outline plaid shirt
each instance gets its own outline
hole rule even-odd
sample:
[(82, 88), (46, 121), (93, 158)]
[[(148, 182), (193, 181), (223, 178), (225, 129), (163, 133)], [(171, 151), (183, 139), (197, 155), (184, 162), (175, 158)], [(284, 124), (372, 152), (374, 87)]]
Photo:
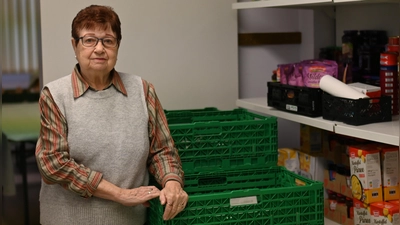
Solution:
[[(46, 86), (42, 91), (40, 96), (39, 103), (41, 118), (41, 128), (39, 138), (36, 147), (36, 155), (38, 166), (42, 176), (43, 181), (49, 184), (59, 184), (66, 188), (79, 194), (83, 197), (91, 197), (102, 179), (102, 173), (91, 169), (79, 164), (70, 158), (67, 140), (68, 132), (68, 122), (57, 106), (48, 88)], [(168, 180), (177, 180), (183, 187), (183, 180), (184, 174), (181, 165), (180, 157), (172, 139), (164, 112), (153, 85), (142, 79), (147, 104), (149, 119), (149, 137), (150, 145), (148, 161), (147, 163), (149, 171), (163, 187)], [(74, 98), (78, 98), (84, 94), (89, 87), (88, 83), (83, 79), (79, 71), (79, 65), (77, 65), (71, 75), (73, 92)], [(113, 85), (122, 95), (128, 95), (119, 74), (113, 69), (111, 86)]]

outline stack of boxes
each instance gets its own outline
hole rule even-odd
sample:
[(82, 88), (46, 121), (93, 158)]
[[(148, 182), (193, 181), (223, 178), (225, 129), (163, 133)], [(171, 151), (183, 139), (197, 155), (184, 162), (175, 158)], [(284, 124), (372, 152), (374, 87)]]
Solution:
[(399, 200), (399, 181), (398, 170), (399, 166), (398, 147), (388, 145), (373, 143), (361, 145), (349, 146), (351, 173), (351, 185), (354, 201), (354, 216), (355, 224), (377, 224), (400, 225), (399, 205), (389, 201)]
[(216, 110), (194, 110), (166, 111), (170, 131), (180, 155), (185, 176), (185, 185), (184, 190), (189, 194), (189, 200), (184, 211), (177, 215), (172, 221), (162, 221), (163, 208), (157, 199), (152, 199), (148, 214), (149, 224), (155, 225), (164, 224), (168, 225), (189, 224), (283, 224), (301, 224), (318, 225), (323, 224), (323, 183), (310, 180), (277, 166), (277, 119), (273, 117), (267, 117), (251, 113), (243, 109), (237, 109), (229, 111)]
[(325, 189), (324, 213), (326, 217), (340, 224), (347, 225), (400, 225), (399, 202), (400, 195), (399, 184), (399, 147), (336, 134), (306, 125), (300, 124), (300, 149), (286, 148), (280, 148), (278, 164), (284, 166), (294, 172), (311, 179), (323, 181)]
[[(325, 216), (341, 224), (352, 225), (372, 225), (377, 224), (396, 225), (400, 224), (398, 200), (399, 198), (399, 182), (398, 169), (399, 167), (398, 146), (394, 146), (351, 138), (330, 133), (325, 131), (324, 151), (326, 156), (333, 160), (329, 167), (329, 170), (325, 171), (325, 177), (324, 186), (329, 192), (328, 197), (325, 201)], [(345, 196), (345, 200), (339, 196)]]
[(327, 165), (326, 160), (323, 156), (322, 147), (322, 131), (317, 128), (302, 124), (300, 124), (300, 149), (292, 148), (282, 148), (278, 149), (278, 166), (284, 166), (289, 170), (309, 179), (317, 181), (323, 182), (324, 178), (324, 170)]

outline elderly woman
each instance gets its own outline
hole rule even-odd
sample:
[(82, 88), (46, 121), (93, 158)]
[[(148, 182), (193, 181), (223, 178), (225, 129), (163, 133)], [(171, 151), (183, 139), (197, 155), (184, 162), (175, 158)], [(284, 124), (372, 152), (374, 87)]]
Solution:
[[(92, 5), (78, 12), (72, 23), (72, 44), (77, 62), (71, 74), (49, 83), (42, 89), (39, 102), (41, 117), (41, 129), (36, 148), (36, 158), (43, 180), (40, 195), (40, 219), (42, 225), (53, 224), (144, 224), (146, 219), (146, 209), (149, 200), (158, 197), (165, 208), (163, 219), (168, 220), (176, 216), (186, 205), (188, 196), (183, 189), (183, 173), (179, 156), (171, 137), (163, 110), (152, 84), (137, 76), (115, 71), (118, 52), (122, 39), (119, 16), (110, 7)], [(153, 175), (163, 189), (153, 186), (149, 186), (149, 174)]]

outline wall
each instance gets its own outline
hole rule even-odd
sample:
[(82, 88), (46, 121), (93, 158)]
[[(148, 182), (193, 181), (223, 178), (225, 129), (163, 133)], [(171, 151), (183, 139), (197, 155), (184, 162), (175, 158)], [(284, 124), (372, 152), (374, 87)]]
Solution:
[[(314, 11), (310, 10), (263, 8), (258, 8), (254, 9), (244, 9), (238, 10), (238, 24), (240, 33), (286, 32), (302, 32), (302, 44), (278, 45), (244, 46), (239, 47), (239, 94), (240, 98), (266, 97), (267, 93), (267, 82), (271, 80), (272, 71), (276, 68), (278, 64), (290, 63), (314, 57)], [(299, 132), (300, 128), (298, 123), (282, 119), (278, 119), (278, 147), (299, 147), (300, 143)]]
[(76, 63), (71, 45), (70, 25), (73, 18), (79, 10), (93, 3), (111, 5), (119, 15), (122, 23), (122, 41), (116, 69), (141, 76), (154, 84), (165, 109), (179, 109), (198, 108), (213, 106), (222, 109), (231, 109), (236, 107), (235, 102), (238, 97), (237, 26), (237, 11), (230, 8), (234, 0), (195, 0), (189, 1), (181, 0), (159, 1), (131, 0), (116, 0), (111, 2), (104, 0), (75, 0), (63, 1), (41, 0), (41, 23), (43, 50), (43, 80), (44, 84), (70, 73)]

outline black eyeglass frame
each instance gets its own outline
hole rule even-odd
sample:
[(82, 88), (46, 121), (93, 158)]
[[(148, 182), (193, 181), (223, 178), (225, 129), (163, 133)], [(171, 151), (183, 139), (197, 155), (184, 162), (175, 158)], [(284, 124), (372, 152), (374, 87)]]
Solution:
[[(96, 47), (99, 41), (101, 41), (103, 46), (107, 48), (114, 48), (118, 46), (119, 45), (119, 41), (118, 39), (114, 37), (110, 37), (100, 38), (93, 36), (82, 36), (77, 39), (77, 41), (81, 40), (82, 45), (86, 47)], [(86, 38), (92, 38), (96, 39), (96, 41), (94, 45), (92, 46), (87, 46), (85, 45), (83, 39)], [(108, 46), (104, 44), (104, 39), (112, 39), (116, 40), (116, 42), (115, 46)]]

